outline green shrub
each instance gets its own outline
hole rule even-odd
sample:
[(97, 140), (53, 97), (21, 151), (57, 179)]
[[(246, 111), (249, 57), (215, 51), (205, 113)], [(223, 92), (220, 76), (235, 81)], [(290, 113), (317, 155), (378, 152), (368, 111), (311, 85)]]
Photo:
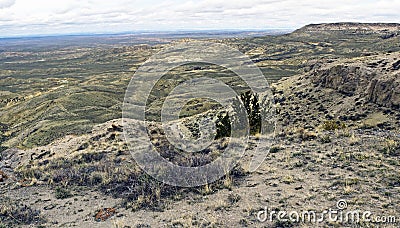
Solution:
[(259, 96), (258, 94), (254, 94), (250, 91), (247, 92), (242, 94), (241, 94), (240, 98), (243, 103), (245, 108), (246, 108), (247, 113), (250, 127), (250, 133), (251, 135), (255, 135), (261, 132), (261, 116), (260, 107)]
[(330, 143), (332, 141), (330, 136), (328, 135), (324, 135), (320, 137), (320, 141), (323, 143)]
[(225, 137), (230, 137), (231, 135), (231, 123), (230, 118), (228, 113), (219, 113), (218, 115), (218, 119), (216, 124), (217, 128), (217, 133), (215, 138), (217, 139)]
[[(250, 127), (249, 131), (251, 135), (256, 135), (261, 133), (261, 127), (262, 123), (261, 118), (261, 109), (259, 99), (259, 94), (254, 94), (250, 91), (249, 91), (242, 94), (234, 100), (233, 105), (234, 112), (236, 116), (240, 116), (245, 112), (241, 108), (240, 101), (241, 101), (247, 113), (249, 127)], [(220, 113), (218, 115), (217, 128), (217, 132), (216, 139), (224, 137), (231, 137), (231, 122), (228, 113)], [(239, 126), (243, 125), (243, 128), (246, 128), (243, 123), (240, 122), (241, 120), (237, 118), (234, 118), (235, 123)]]
[(335, 130), (342, 129), (346, 128), (346, 125), (345, 124), (340, 122), (341, 121), (327, 120), (329, 121), (325, 121), (322, 125), (322, 129), (326, 130), (327, 131), (331, 131)]
[(58, 187), (57, 187), (55, 191), (55, 197), (58, 199), (65, 199), (71, 197), (72, 195), (70, 191), (64, 188)]
[(283, 150), (283, 148), (279, 146), (273, 146), (271, 147), (269, 152), (272, 153), (276, 153), (280, 151), (281, 150)]
[(400, 143), (397, 142), (397, 141), (390, 139), (386, 139), (384, 143), (383, 144), (383, 148), (380, 150), (384, 153), (392, 156), (396, 156), (400, 154)]

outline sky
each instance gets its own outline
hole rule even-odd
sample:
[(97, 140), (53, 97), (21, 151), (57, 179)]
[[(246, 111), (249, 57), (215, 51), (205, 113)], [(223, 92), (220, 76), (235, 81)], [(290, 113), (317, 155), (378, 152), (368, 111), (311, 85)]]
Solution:
[(389, 22), (400, 23), (400, 0), (299, 0), (168, 0), (164, 1), (160, 0), (0, 0), (0, 37), (57, 34), (108, 33), (130, 32), (147, 30), (154, 31), (196, 30), (219, 30), (223, 29), (246, 30), (261, 30), (281, 28), (288, 29), (294, 29), (312, 23), (345, 22)]

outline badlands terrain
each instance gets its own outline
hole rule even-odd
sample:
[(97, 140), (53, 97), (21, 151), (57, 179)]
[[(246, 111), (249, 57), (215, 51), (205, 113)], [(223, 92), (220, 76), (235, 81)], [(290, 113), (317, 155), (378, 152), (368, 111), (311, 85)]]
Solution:
[[(157, 37), (133, 38), (126, 35), (114, 37), (79, 38), (66, 41), (61, 38), (40, 38), (25, 41), (9, 39), (0, 46), (0, 202), (0, 227), (312, 227), (316, 226), (333, 227), (397, 227), (400, 219), (400, 24), (374, 24), (338, 23), (309, 25), (287, 34), (229, 37)], [(150, 57), (169, 45), (192, 41), (198, 39), (226, 44), (243, 52), (259, 67), (269, 83), (273, 95), (276, 118), (275, 138), (270, 149), (258, 141), (264, 136), (256, 133), (251, 135), (247, 149), (250, 153), (260, 146), (267, 154), (266, 159), (255, 172), (249, 172), (245, 162), (252, 157), (245, 157), (219, 180), (202, 186), (188, 188), (171, 186), (156, 180), (147, 174), (137, 165), (123, 136), (122, 106), (126, 89), (135, 71)], [(246, 90), (233, 72), (217, 66), (198, 63), (173, 69), (157, 86), (158, 96), (154, 95), (149, 105), (151, 125), (149, 135), (162, 156), (177, 164), (188, 166), (202, 166), (220, 156), (230, 139), (229, 135), (221, 134), (207, 149), (187, 156), (171, 147), (157, 124), (157, 113), (165, 95), (182, 82), (193, 77), (209, 76), (221, 80), (243, 94)], [(370, 211), (374, 216), (398, 216), (398, 223), (380, 224), (370, 221), (340, 223), (325, 220), (319, 223), (283, 221), (260, 221), (256, 216), (266, 208), (277, 211), (322, 211), (337, 208), (337, 201), (347, 202), (346, 210)], [(192, 124), (184, 128), (195, 136), (197, 118), (219, 108), (215, 102), (200, 99), (188, 103), (180, 116)]]

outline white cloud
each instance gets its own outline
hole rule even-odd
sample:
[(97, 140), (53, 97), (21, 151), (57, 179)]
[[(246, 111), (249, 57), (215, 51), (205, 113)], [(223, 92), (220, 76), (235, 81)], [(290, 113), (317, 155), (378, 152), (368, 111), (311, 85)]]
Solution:
[(16, 1), (14, 0), (0, 0), (0, 9), (8, 8), (15, 4)]
[(186, 29), (219, 29), (224, 28), (228, 29), (263, 28), (294, 28), (311, 23), (346, 21), (375, 22), (400, 22), (400, 15), (397, 11), (400, 7), (400, 0), (342, 0), (328, 1), (305, 0), (301, 1), (295, 0), (232, 0), (228, 1), (222, 0), (124, 0), (39, 0), (0, 0), (0, 36), (24, 34), (55, 33), (104, 32), (142, 30), (146, 29), (153, 30)]

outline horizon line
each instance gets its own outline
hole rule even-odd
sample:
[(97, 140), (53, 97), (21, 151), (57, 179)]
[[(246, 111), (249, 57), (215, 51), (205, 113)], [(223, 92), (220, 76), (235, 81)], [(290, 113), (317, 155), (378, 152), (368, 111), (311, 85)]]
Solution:
[(177, 33), (192, 32), (196, 33), (209, 32), (257, 32), (280, 31), (286, 31), (288, 32), (296, 30), (298, 28), (267, 28), (263, 29), (257, 28), (245, 28), (243, 29), (239, 28), (235, 29), (236, 28), (232, 29), (169, 29), (157, 30), (153, 29), (145, 30), (123, 31), (119, 32), (109, 32), (105, 31), (101, 32), (89, 32), (63, 33), (41, 34), (28, 34), (0, 36), (0, 39), (7, 39), (30, 38), (36, 38), (57, 37), (61, 37), (65, 36), (66, 37), (71, 36), (69, 37), (78, 36), (91, 36), (124, 35), (135, 35), (142, 34), (144, 35), (170, 33), (176, 32)]

